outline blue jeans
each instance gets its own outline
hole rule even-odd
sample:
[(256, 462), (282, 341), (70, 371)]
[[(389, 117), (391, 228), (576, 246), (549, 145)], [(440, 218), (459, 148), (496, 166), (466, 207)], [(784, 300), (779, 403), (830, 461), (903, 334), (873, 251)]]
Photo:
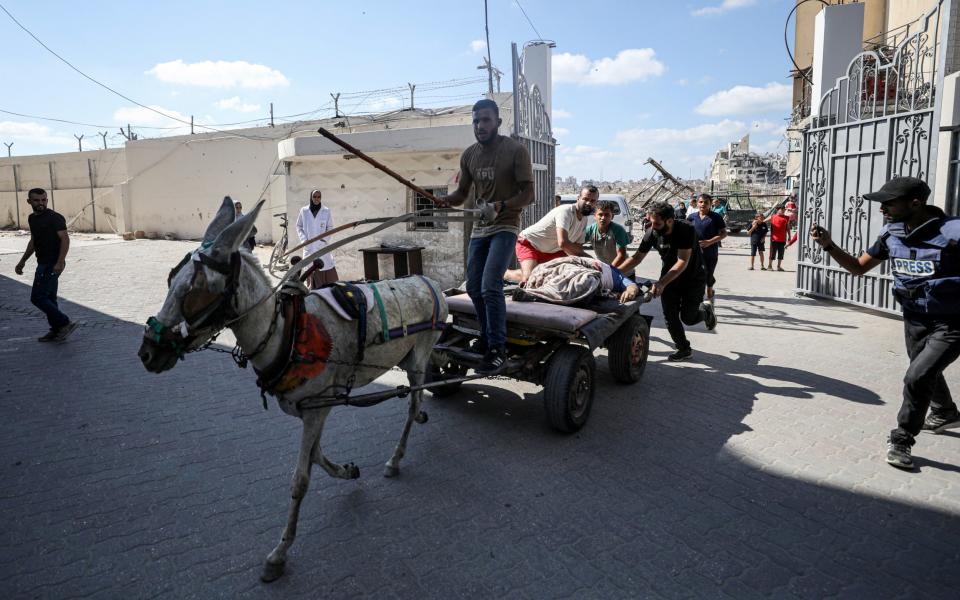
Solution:
[(481, 333), (490, 348), (506, 345), (506, 309), (503, 291), (503, 276), (513, 258), (517, 234), (510, 232), (500, 232), (486, 237), (470, 239), (467, 269), (467, 292), (473, 302), (481, 329)]
[(53, 272), (53, 264), (38, 264), (36, 271), (31, 293), (31, 303), (45, 314), (51, 329), (56, 330), (70, 323), (70, 319), (59, 310), (57, 301), (58, 279), (59, 275)]

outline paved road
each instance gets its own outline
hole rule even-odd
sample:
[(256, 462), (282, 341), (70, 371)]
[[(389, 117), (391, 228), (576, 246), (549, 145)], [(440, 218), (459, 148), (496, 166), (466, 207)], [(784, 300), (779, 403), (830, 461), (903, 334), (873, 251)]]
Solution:
[[(370, 409), (335, 409), (322, 439), (328, 457), (362, 467), (359, 481), (332, 480), (316, 469), (285, 578), (268, 586), (257, 581), (262, 559), (280, 536), (299, 431), (297, 420), (261, 407), (252, 372), (238, 370), (225, 354), (197, 353), (159, 377), (146, 373), (135, 356), (141, 324), (163, 301), (166, 273), (192, 245), (188, 242), (140, 241), (76, 246), (61, 285), (67, 313), (86, 323), (62, 345), (38, 344), (46, 324), (28, 303), (28, 281), (12, 274), (16, 255), (0, 252), (0, 450), (0, 598), (318, 598), (519, 598), (754, 597), (955, 598), (960, 530), (960, 435), (924, 436), (916, 448), (918, 472), (899, 472), (882, 462), (883, 443), (899, 404), (899, 382), (906, 363), (899, 320), (791, 295), (793, 273), (747, 272), (742, 249), (733, 244), (721, 255), (717, 332), (691, 331), (697, 361), (679, 366), (664, 362), (667, 338), (657, 304), (644, 309), (656, 315), (651, 360), (642, 382), (628, 387), (613, 384), (601, 359), (598, 397), (589, 425), (577, 435), (557, 435), (546, 426), (537, 387), (500, 381), (467, 386), (457, 398), (426, 401), (431, 421), (415, 429), (398, 480), (380, 476), (405, 419), (405, 402), (395, 400)], [(956, 365), (947, 380), (960, 390)], [(400, 382), (392, 373), (378, 383)]]

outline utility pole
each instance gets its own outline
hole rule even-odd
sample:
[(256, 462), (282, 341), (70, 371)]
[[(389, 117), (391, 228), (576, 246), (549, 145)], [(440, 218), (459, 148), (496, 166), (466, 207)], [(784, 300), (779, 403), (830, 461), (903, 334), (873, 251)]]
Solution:
[(333, 99), (335, 106), (335, 118), (339, 118), (341, 116), (339, 112), (338, 103), (339, 98), (341, 94), (339, 92), (335, 95), (331, 93), (330, 95)]
[(106, 139), (108, 134), (108, 132), (98, 132), (98, 136), (99, 134), (103, 139), (103, 149), (107, 149), (107, 143)]
[(78, 151), (82, 152), (82, 141), (83, 137), (86, 137), (83, 135), (77, 136), (75, 133), (74, 136), (78, 141)]
[(190, 120), (190, 134), (193, 135), (194, 135), (194, 117), (195, 116), (191, 115)]
[(14, 144), (15, 143), (4, 143), (4, 144), (7, 148), (8, 153), (8, 157), (10, 157), (12, 156), (11, 149)]
[[(493, 93), (493, 72), (491, 56), (488, 15), (488, 4), (487, 0), (484, 0), (485, 23), (486, 45), (487, 53), (486, 62), (488, 73), (488, 93), (492, 95)], [(498, 78), (498, 89), (499, 87), (499, 76)]]
[(416, 85), (408, 82), (408, 86), (410, 91), (411, 97), (411, 101), (410, 110), (414, 110), (414, 93)]
[(270, 104), (270, 127), (274, 127), (274, 109), (272, 101)]

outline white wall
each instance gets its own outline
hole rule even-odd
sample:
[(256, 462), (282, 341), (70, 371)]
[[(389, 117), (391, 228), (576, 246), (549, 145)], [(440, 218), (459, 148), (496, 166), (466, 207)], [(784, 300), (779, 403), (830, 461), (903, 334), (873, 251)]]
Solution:
[[(286, 180), (286, 190), (290, 228), (291, 247), (298, 244), (294, 224), (299, 210), (306, 204), (311, 188), (322, 189), (324, 204), (330, 208), (336, 226), (372, 217), (399, 215), (410, 211), (407, 188), (359, 159), (346, 160), (340, 155), (327, 155), (310, 160), (293, 162)], [(339, 275), (343, 280), (364, 278), (360, 249), (382, 244), (425, 245), (423, 252), (424, 274), (437, 280), (445, 287), (458, 285), (464, 280), (463, 223), (450, 223), (448, 231), (410, 231), (403, 225), (393, 227), (337, 250), (334, 256)], [(421, 187), (446, 187), (452, 184), (459, 167), (460, 151), (376, 153), (372, 156)], [(386, 256), (380, 259), (380, 278), (393, 277), (392, 257)], [(334, 239), (340, 239), (363, 230), (367, 227), (340, 233)]]
[[(850, 62), (862, 49), (862, 41), (864, 17), (864, 5), (858, 3), (824, 7), (815, 19), (812, 97), (811, 114), (815, 116), (819, 115), (820, 104), (823, 94), (827, 93), (836, 83), (836, 79), (846, 75)], [(826, 102), (823, 107), (825, 111), (829, 111), (829, 106)]]
[[(126, 185), (126, 193), (129, 197), (129, 213), (124, 215), (126, 231), (140, 230), (157, 235), (171, 234), (180, 239), (196, 239), (201, 237), (226, 195), (243, 204), (245, 210), (252, 208), (271, 176), (276, 163), (276, 139), (252, 140), (238, 137), (182, 136), (171, 138), (132, 141), (127, 143), (126, 159), (129, 178)], [(258, 238), (262, 241), (271, 239), (270, 210), (264, 210), (257, 222)]]
[[(48, 193), (49, 207), (65, 217), (72, 230), (93, 232), (94, 210), (97, 232), (115, 232), (118, 228), (119, 208), (114, 186), (127, 178), (123, 149), (104, 150), (4, 158), (0, 159), (0, 228), (12, 228), (18, 226), (17, 209), (19, 203), (19, 227), (27, 229), (27, 217), (32, 210), (26, 201), (28, 190), (35, 187), (44, 188)], [(19, 187), (15, 182), (14, 165), (19, 173)], [(91, 170), (93, 179), (93, 196), (91, 205)]]

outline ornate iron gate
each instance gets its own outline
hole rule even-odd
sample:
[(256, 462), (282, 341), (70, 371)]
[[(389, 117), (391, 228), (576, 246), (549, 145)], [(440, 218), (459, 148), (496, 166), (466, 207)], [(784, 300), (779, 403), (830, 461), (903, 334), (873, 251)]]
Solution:
[(521, 229), (533, 224), (554, 207), (555, 186), (555, 141), (552, 136), (552, 130), (550, 117), (543, 102), (541, 92), (536, 85), (529, 86), (523, 73), (521, 57), (514, 42), (512, 46), (513, 66), (513, 136), (527, 147), (533, 164), (535, 199), (522, 213)]
[(841, 268), (806, 235), (813, 223), (829, 229), (836, 244), (858, 257), (877, 237), (884, 222), (876, 204), (863, 200), (863, 194), (878, 189), (891, 176), (917, 176), (934, 186), (944, 55), (943, 28), (949, 21), (949, 0), (940, 0), (935, 8), (918, 22), (917, 31), (908, 30), (897, 44), (861, 53), (848, 66), (847, 75), (838, 79), (836, 86), (826, 93), (815, 108), (811, 127), (805, 132), (804, 141), (799, 223), (799, 254), (796, 285), (801, 292), (892, 312), (899, 312), (892, 291), (892, 278), (886, 264), (859, 279)]

